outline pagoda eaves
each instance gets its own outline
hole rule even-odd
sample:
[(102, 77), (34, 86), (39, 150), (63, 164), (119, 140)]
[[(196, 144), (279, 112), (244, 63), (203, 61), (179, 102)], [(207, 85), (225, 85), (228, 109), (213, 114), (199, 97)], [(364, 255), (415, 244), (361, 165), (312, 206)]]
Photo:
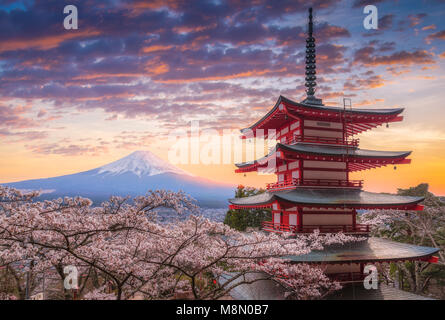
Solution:
[(410, 159), (405, 158), (411, 154), (411, 151), (382, 151), (336, 146), (329, 146), (322, 144), (317, 144), (297, 143), (292, 145), (277, 143), (277, 145), (273, 148), (269, 154), (262, 158), (254, 161), (235, 164), (238, 168), (235, 173), (258, 171), (258, 168), (267, 167), (269, 161), (274, 158), (276, 162), (276, 168), (287, 162), (298, 160), (332, 161), (345, 162), (350, 172), (364, 170), (389, 165), (406, 164), (410, 163)]
[(275, 105), (266, 115), (251, 126), (241, 130), (242, 138), (249, 138), (258, 136), (256, 130), (263, 129), (265, 138), (268, 134), (267, 130), (276, 129), (277, 131), (298, 121), (300, 127), (305, 128), (312, 129), (310, 125), (306, 125), (304, 121), (316, 120), (333, 122), (335, 123), (344, 124), (344, 130), (347, 136), (351, 136), (376, 127), (386, 123), (402, 121), (403, 117), (398, 115), (403, 112), (404, 108), (370, 109), (359, 109), (361, 108), (347, 109), (343, 108), (308, 104), (302, 102), (298, 103), (280, 95)]
[[(425, 199), (422, 197), (402, 196), (390, 194), (378, 193), (374, 193), (361, 190), (348, 190), (347, 192), (338, 188), (334, 189), (316, 188), (302, 188), (294, 190), (270, 192), (266, 192), (258, 195), (242, 198), (236, 198), (228, 200), (232, 205), (231, 209), (240, 209), (252, 207), (271, 208), (280, 211), (296, 211), (297, 206), (308, 208), (330, 208), (335, 209), (337, 208), (372, 209), (376, 208), (385, 209), (416, 210), (422, 208), (418, 204)], [(331, 213), (335, 214), (336, 210)]]

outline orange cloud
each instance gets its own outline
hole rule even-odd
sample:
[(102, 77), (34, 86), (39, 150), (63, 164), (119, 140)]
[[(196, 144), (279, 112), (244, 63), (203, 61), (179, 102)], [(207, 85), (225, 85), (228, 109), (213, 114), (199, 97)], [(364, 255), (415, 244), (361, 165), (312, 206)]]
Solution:
[(152, 59), (146, 63), (144, 70), (150, 75), (156, 75), (163, 74), (169, 71), (169, 65), (161, 61), (158, 60), (160, 59)]
[(192, 27), (182, 26), (174, 27), (173, 30), (176, 33), (191, 33), (203, 31), (208, 29), (216, 27), (217, 25), (215, 22), (214, 24), (210, 24), (205, 26), (200, 26)]
[(426, 26), (421, 29), (423, 30), (431, 30), (436, 29), (436, 27), (433, 23), (432, 25)]
[(58, 35), (47, 36), (38, 38), (30, 39), (23, 39), (17, 40), (15, 39), (7, 40), (0, 42), (0, 52), (3, 52), (16, 50), (20, 50), (32, 48), (36, 49), (45, 50), (51, 49), (57, 47), (61, 43), (65, 41), (81, 37), (89, 37), (99, 35), (101, 32), (93, 30), (88, 30), (80, 31), (74, 30), (66, 31)]
[(141, 73), (99, 73), (95, 74), (89, 74), (77, 76), (72, 78), (72, 80), (90, 80), (103, 78), (116, 77), (130, 77), (143, 76), (143, 74)]
[(354, 106), (366, 106), (373, 105), (377, 102), (382, 102), (385, 100), (383, 99), (374, 99), (372, 100), (363, 100), (358, 102), (354, 102)]
[(99, 96), (85, 97), (75, 99), (78, 101), (101, 101), (114, 98), (131, 98), (135, 96), (135, 94), (129, 93), (119, 93), (121, 94), (105, 95)]
[(151, 46), (145, 47), (141, 50), (145, 53), (155, 52), (158, 51), (163, 51), (171, 49), (174, 46), (172, 45), (165, 46), (161, 45), (155, 45)]
[[(236, 74), (227, 75), (223, 76), (218, 76), (200, 77), (185, 79), (179, 79), (159, 80), (155, 80), (156, 82), (163, 83), (183, 83), (192, 82), (207, 81), (224, 80), (242, 78), (259, 76), (263, 76), (272, 72), (271, 70), (267, 69), (266, 70), (256, 71), (256, 70), (238, 73)], [(273, 72), (285, 72), (287, 68), (283, 68), (278, 70), (274, 70)]]

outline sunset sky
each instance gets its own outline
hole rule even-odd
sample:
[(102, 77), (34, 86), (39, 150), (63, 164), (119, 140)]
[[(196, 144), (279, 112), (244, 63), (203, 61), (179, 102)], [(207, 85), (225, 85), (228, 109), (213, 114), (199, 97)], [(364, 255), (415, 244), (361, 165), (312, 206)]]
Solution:
[[(55, 176), (88, 170), (121, 158), (136, 150), (149, 150), (167, 161), (170, 144), (167, 137), (175, 129), (189, 130), (191, 120), (198, 120), (201, 129), (240, 129), (252, 124), (272, 108), (280, 94), (296, 101), (304, 99), (304, 56), (308, 5), (314, 6), (317, 49), (317, 95), (327, 105), (340, 106), (344, 97), (351, 97), (353, 107), (380, 108), (404, 107), (404, 120), (358, 135), (362, 148), (382, 150), (412, 150), (412, 164), (371, 170), (353, 174), (352, 178), (365, 178), (365, 190), (391, 192), (427, 181), (432, 192), (445, 196), (445, 0), (326, 0), (252, 1), (230, 0), (197, 1), (187, 0), (148, 1), (112, 0), (22, 1), (0, 0), (0, 183)], [(200, 176), (223, 183), (262, 186), (276, 177), (234, 174), (234, 164), (218, 165), (190, 164), (179, 167)], [(377, 5), (379, 17), (379, 30), (366, 30), (363, 26), (363, 7), (368, 4)], [(77, 5), (79, 13), (79, 29), (65, 31), (63, 8), (69, 4)]]

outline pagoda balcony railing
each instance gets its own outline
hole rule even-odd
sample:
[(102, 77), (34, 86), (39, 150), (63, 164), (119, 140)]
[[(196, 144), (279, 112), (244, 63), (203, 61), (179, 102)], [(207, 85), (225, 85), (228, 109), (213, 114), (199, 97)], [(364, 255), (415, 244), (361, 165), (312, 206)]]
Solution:
[(335, 187), (358, 188), (363, 188), (363, 180), (348, 180), (326, 179), (301, 179), (295, 178), (289, 180), (278, 182), (273, 183), (269, 183), (266, 185), (266, 189), (271, 191), (286, 190), (292, 189), (299, 186), (305, 186), (328, 187)]
[(294, 136), (286, 140), (286, 144), (294, 144), (299, 142), (308, 143), (315, 143), (335, 145), (344, 145), (348, 146), (357, 147), (359, 144), (359, 139), (350, 139), (346, 140), (342, 138), (329, 137), (309, 136), (303, 136), (297, 135), (299, 136)]
[(362, 224), (350, 225), (310, 225), (298, 226), (281, 223), (275, 223), (272, 221), (263, 221), (262, 226), (264, 231), (280, 233), (312, 233), (316, 230), (318, 230), (322, 233), (335, 233), (339, 232), (350, 233), (361, 233), (365, 234), (370, 232), (370, 226)]

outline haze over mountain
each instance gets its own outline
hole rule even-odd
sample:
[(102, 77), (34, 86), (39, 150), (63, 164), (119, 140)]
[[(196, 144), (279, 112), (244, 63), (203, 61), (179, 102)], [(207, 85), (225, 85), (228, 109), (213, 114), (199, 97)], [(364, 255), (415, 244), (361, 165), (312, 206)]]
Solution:
[(182, 190), (197, 200), (202, 207), (222, 207), (227, 205), (227, 199), (234, 196), (234, 187), (225, 185), (195, 176), (161, 159), (149, 151), (135, 151), (129, 155), (116, 161), (94, 169), (74, 174), (42, 179), (38, 179), (2, 184), (23, 190), (42, 190), (41, 199), (49, 199), (66, 196), (81, 196), (90, 198), (97, 204), (108, 199), (111, 195), (128, 196), (144, 195), (149, 189), (165, 189), (175, 191)]

